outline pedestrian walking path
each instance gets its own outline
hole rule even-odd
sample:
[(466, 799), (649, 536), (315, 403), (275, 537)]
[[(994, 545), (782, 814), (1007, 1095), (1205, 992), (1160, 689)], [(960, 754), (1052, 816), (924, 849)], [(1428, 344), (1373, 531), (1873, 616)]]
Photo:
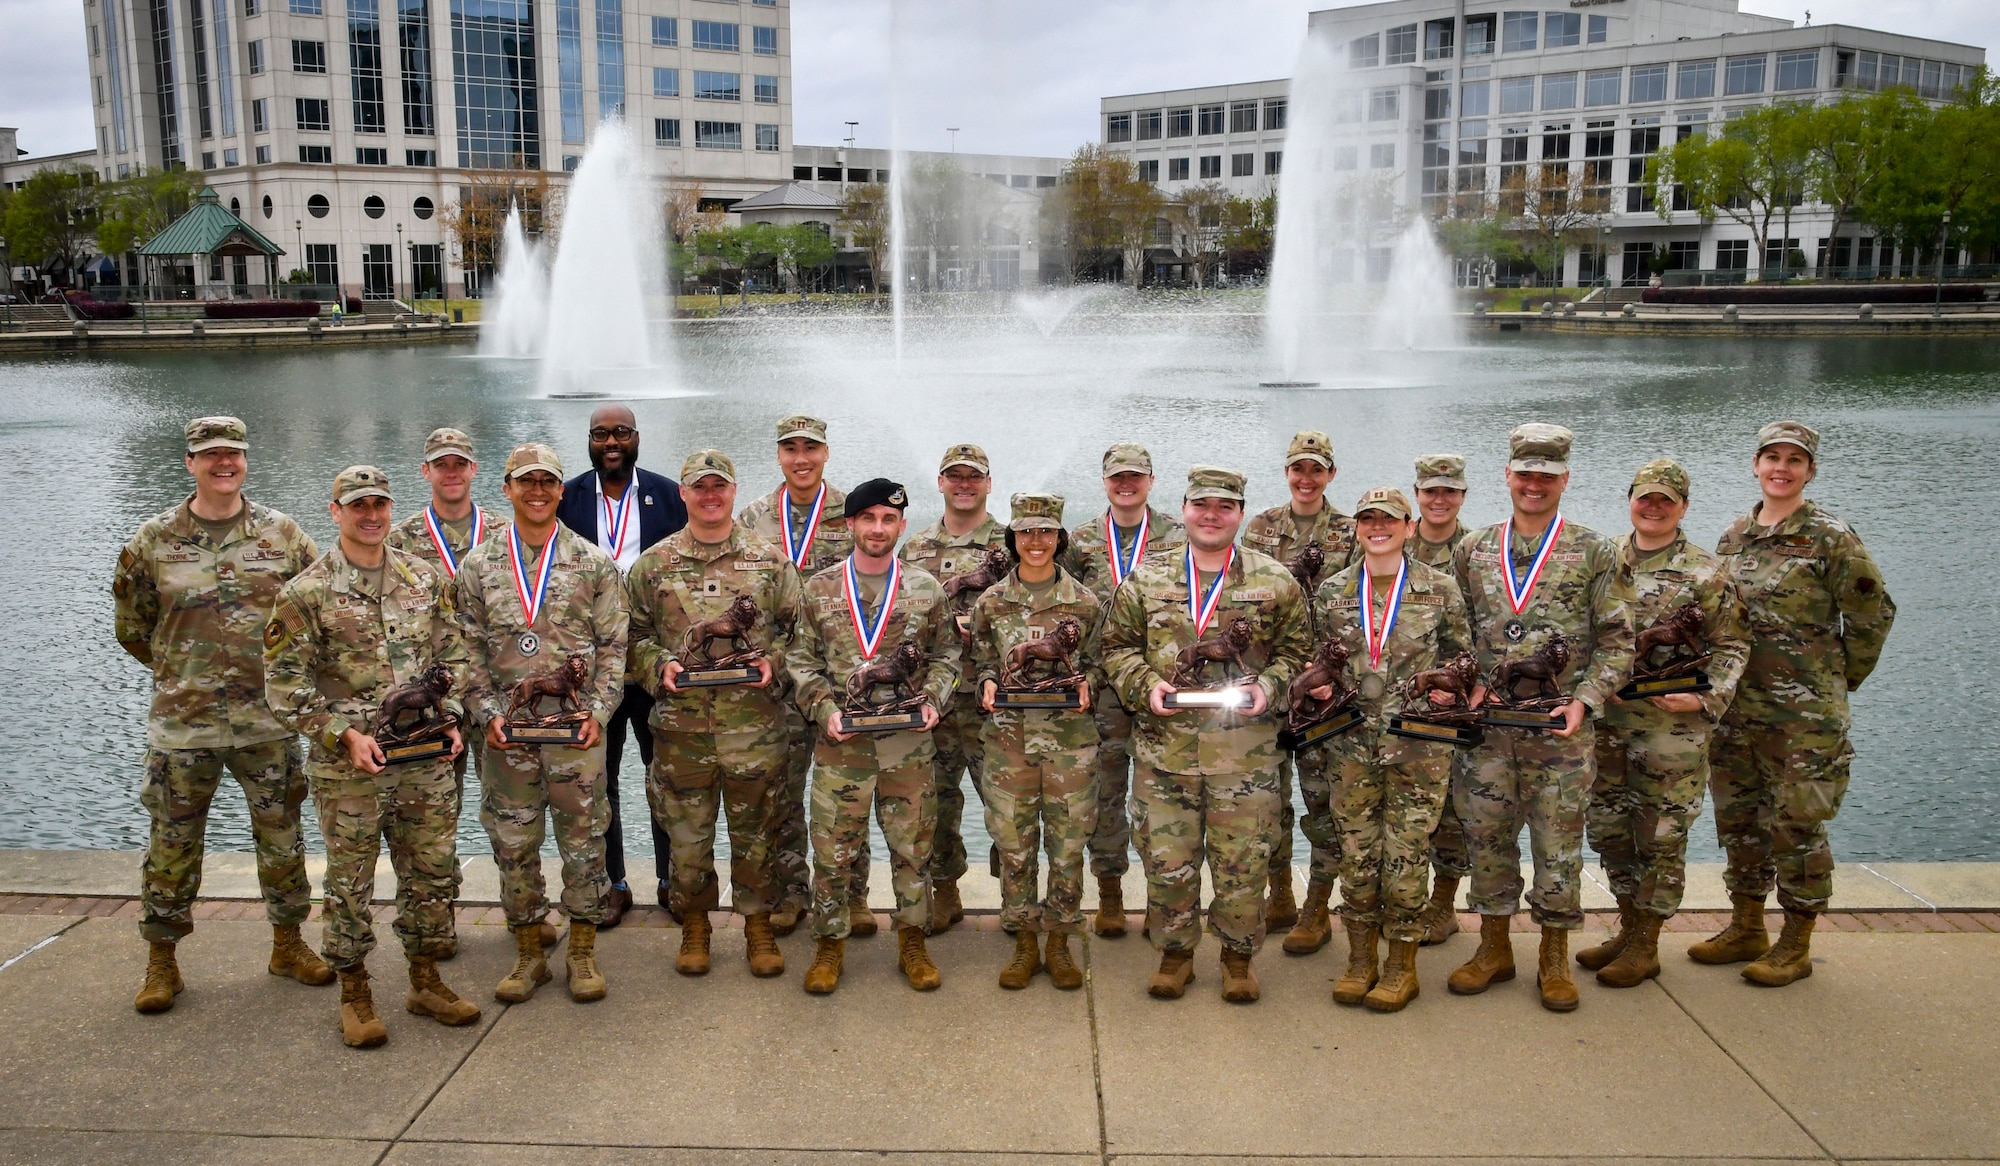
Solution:
[[(578, 1006), (555, 983), (518, 1007), (491, 1003), (490, 990), (511, 962), (512, 941), (489, 907), (461, 907), (462, 955), (442, 967), (448, 981), (486, 1008), (478, 1024), (451, 1030), (402, 1012), (403, 961), (388, 927), (370, 964), (391, 1043), (363, 1053), (339, 1045), (335, 988), (308, 988), (264, 972), (270, 934), (254, 901), (206, 899), (180, 957), (189, 988), (169, 1014), (141, 1017), (130, 1008), (146, 959), (131, 919), (136, 859), (0, 851), (0, 1162), (46, 1163), (535, 1163), (588, 1156), (593, 1163), (1023, 1163), (1570, 1162), (2000, 1161), (2000, 1031), (1991, 1014), (2000, 985), (2000, 918), (1981, 889), (1992, 868), (1895, 868), (1875, 877), (1908, 899), (1885, 908), (1853, 899), (1829, 916), (1815, 942), (1815, 976), (1781, 991), (1681, 957), (1689, 933), (1716, 925), (1705, 911), (1682, 917), (1658, 981), (1615, 992), (1582, 977), (1583, 1007), (1563, 1017), (1540, 1009), (1533, 986), (1534, 935), (1515, 936), (1523, 978), (1471, 999), (1449, 996), (1443, 979), (1473, 948), (1468, 934), (1421, 953), (1422, 997), (1390, 1017), (1332, 1005), (1329, 992), (1346, 954), (1339, 939), (1314, 956), (1259, 955), (1262, 1002), (1236, 1007), (1220, 1001), (1216, 944), (1204, 942), (1187, 999), (1161, 1003), (1144, 992), (1155, 957), (1140, 936), (1087, 942), (1087, 988), (1059, 993), (1041, 976), (1023, 993), (995, 986), (1012, 946), (988, 914), (931, 941), (945, 986), (918, 995), (897, 976), (893, 936), (850, 941), (847, 975), (833, 997), (809, 998), (798, 987), (813, 944), (802, 932), (781, 941), (789, 971), (768, 982), (748, 975), (740, 929), (720, 927), (710, 975), (685, 979), (671, 970), (678, 932), (659, 910), (640, 910), (598, 944), (610, 998)], [(123, 870), (117, 893), (89, 889), (93, 861)], [(1850, 863), (1836, 882), (1873, 888)], [(27, 867), (69, 882), (30, 885)]]

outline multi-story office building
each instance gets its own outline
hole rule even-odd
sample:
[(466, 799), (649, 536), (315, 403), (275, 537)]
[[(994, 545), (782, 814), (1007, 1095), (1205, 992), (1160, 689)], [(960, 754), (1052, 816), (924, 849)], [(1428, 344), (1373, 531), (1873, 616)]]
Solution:
[[(1538, 9), (1487, 8), (1473, 0), (1392, 0), (1311, 13), (1307, 35), (1322, 39), (1337, 72), (1335, 171), (1379, 172), (1402, 206), (1440, 216), (1500, 190), (1530, 165), (1551, 164), (1609, 202), (1609, 248), (1572, 248), (1562, 272), (1566, 283), (1643, 279), (1645, 259), (1664, 246), (1675, 268), (1742, 269), (1751, 261), (1750, 231), (1724, 218), (1705, 224), (1691, 211), (1662, 216), (1642, 180), (1648, 158), (1663, 147), (1760, 105), (1778, 101), (1833, 101), (1851, 93), (1904, 85), (1926, 100), (1945, 101), (1984, 64), (1984, 49), (1842, 25), (1806, 26), (1738, 11), (1737, 0), (1578, 0)], [(1101, 102), (1102, 142), (1130, 158), (1168, 193), (1216, 180), (1239, 194), (1258, 193), (1283, 164), (1286, 81), (1105, 98)], [(1793, 212), (1790, 239), (1773, 240), (1766, 266), (1797, 250), (1815, 264), (1870, 268), (1907, 260), (1878, 247), (1865, 225), (1851, 224), (1830, 241), (1831, 215), (1808, 205)]]
[(789, 0), (84, 0), (101, 173), (109, 180), (146, 166), (200, 169), (228, 207), (291, 252), (284, 264), (367, 297), (440, 288), (455, 296), (479, 284), (444, 225), (443, 209), (463, 197), (483, 170), (541, 171), (558, 190), (604, 119), (623, 115), (653, 176), (697, 179), (708, 197), (728, 202), (767, 189), (790, 173), (791, 107)]

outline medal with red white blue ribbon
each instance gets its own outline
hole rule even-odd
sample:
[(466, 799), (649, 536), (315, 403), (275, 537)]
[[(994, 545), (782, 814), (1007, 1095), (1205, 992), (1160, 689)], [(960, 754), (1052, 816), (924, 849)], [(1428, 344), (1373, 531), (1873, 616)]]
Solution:
[[(556, 551), (556, 535), (552, 534), (548, 543), (543, 549), (540, 562), (533, 570), (532, 587), (526, 556), (517, 526), (508, 528), (510, 564), (518, 598), (525, 616), (527, 628), (533, 629), (545, 596)], [(539, 640), (530, 629), (520, 637), (519, 647), (524, 655), (533, 655), (539, 649)]]
[(1114, 587), (1120, 585), (1139, 564), (1143, 559), (1149, 529), (1150, 509), (1142, 513), (1130, 555), (1122, 555), (1119, 547), (1118, 528), (1111, 513), (1107, 511), (1105, 521), (1108, 555)]
[(1382, 614), (1379, 619), (1373, 616), (1372, 578), (1364, 562), (1361, 577), (1361, 618), (1371, 669), (1379, 671), (1388, 638), (1398, 618), (1408, 567), (1407, 559), (1400, 564), (1390, 594), (1384, 602)]
[(877, 652), (892, 611), (900, 579), (900, 561), (892, 558), (887, 576), (881, 605), (872, 624), (867, 620), (853, 555), (845, 559), (843, 589), (857, 639), (864, 661), (871, 660)]
[(1533, 591), (1565, 524), (1563, 516), (1558, 512), (1554, 520), (1546, 530), (1537, 548), (1525, 579), (1517, 581), (1511, 552), (1512, 516), (1503, 524), (1501, 538), (1501, 558), (1509, 603), (1515, 615), (1520, 615), (1527, 607)]
[(803, 570), (808, 559), (811, 545), (820, 524), (827, 486), (822, 482), (811, 506), (811, 513), (800, 532), (795, 536), (791, 513), (792, 505), (788, 494), (782, 494), (780, 499), (781, 523), (786, 550), (795, 567)]
[(614, 504), (604, 490), (601, 475), (598, 480), (598, 492), (603, 515), (600, 530), (602, 541), (608, 542), (607, 550), (615, 561), (621, 557), (626, 539), (630, 533), (634, 497), (636, 493), (633, 483), (628, 483), (625, 492)]
[[(458, 558), (450, 548), (443, 522), (437, 514), (433, 506), (427, 505), (425, 509), (425, 525), (449, 577), (455, 578), (458, 567)], [(468, 549), (477, 546), (483, 541), (485, 530), (483, 509), (474, 503), (472, 529)]]
[(1192, 545), (1186, 549), (1184, 561), (1188, 591), (1188, 608), (1198, 639), (1204, 634), (1218, 607), (1228, 572), (1233, 563), (1236, 548), (1232, 544), (1227, 550), (1222, 566), (1205, 595), (1201, 594), (1198, 579), (1199, 573), (1194, 561)]

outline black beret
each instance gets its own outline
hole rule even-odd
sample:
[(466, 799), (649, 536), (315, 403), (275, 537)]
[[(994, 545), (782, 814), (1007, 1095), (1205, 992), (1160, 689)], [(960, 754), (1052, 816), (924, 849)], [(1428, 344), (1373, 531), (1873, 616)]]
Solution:
[(907, 493), (902, 485), (885, 478), (874, 478), (862, 483), (847, 494), (844, 509), (844, 516), (851, 519), (872, 506), (887, 505), (900, 511), (906, 509), (908, 504)]

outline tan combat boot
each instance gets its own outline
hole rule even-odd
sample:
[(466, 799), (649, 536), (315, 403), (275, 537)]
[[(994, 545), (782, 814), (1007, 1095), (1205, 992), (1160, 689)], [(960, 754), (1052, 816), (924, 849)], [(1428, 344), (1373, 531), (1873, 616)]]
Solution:
[(941, 983), (941, 974), (927, 952), (924, 929), (907, 925), (898, 927), (899, 953), (899, 966), (912, 988), (921, 991), (935, 990)]
[(598, 929), (595, 924), (572, 919), (566, 963), (570, 996), (576, 1002), (593, 1002), (603, 999), (608, 991), (606, 981), (596, 962), (594, 947)]
[[(1615, 960), (1597, 971), (1596, 978), (1599, 983), (1615, 988), (1634, 987), (1660, 974), (1661, 966), (1658, 957), (1658, 936), (1666, 918), (1646, 912), (1639, 912), (1629, 939), (1623, 950)], [(1583, 963), (1580, 952), (1578, 962)]]
[(1494, 983), (1515, 979), (1516, 972), (1510, 934), (1511, 916), (1499, 915), (1481, 915), (1480, 943), (1472, 957), (1448, 977), (1448, 988), (1452, 993), (1464, 995), (1483, 993)]
[(273, 925), (273, 947), (268, 966), (269, 974), (293, 978), (304, 985), (321, 986), (334, 982), (335, 972), (304, 942), (298, 925)]
[(387, 1028), (375, 1011), (369, 986), (369, 978), (365, 967), (359, 967), (339, 973), (340, 986), (340, 1025), (344, 1045), (355, 1048), (375, 1048), (387, 1043)]
[(1192, 952), (1183, 950), (1169, 949), (1162, 952), (1161, 964), (1151, 979), (1148, 991), (1151, 996), (1161, 999), (1179, 999), (1196, 977), (1192, 965)]
[(777, 946), (769, 912), (747, 916), (744, 923), (746, 954), (753, 977), (766, 978), (781, 975), (784, 970), (784, 959)]
[(965, 917), (957, 880), (940, 879), (934, 882), (932, 890), (932, 903), (929, 929), (931, 934), (942, 934)]
[(1441, 943), (1460, 930), (1455, 904), (1460, 879), (1435, 876), (1433, 884), (1432, 896), (1424, 908), (1419, 920), (1424, 929), (1421, 945), (1429, 946)]
[(513, 928), (517, 944), (517, 959), (511, 971), (500, 981), (495, 990), (495, 997), (506, 1003), (522, 1003), (531, 998), (539, 986), (550, 981), (551, 977), (544, 955), (542, 929), (548, 926), (546, 922)]
[(780, 937), (788, 936), (795, 931), (806, 911), (804, 906), (792, 903), (783, 903), (769, 915), (773, 936)]
[(1317, 952), (1329, 942), (1331, 934), (1331, 923), (1328, 905), (1332, 889), (1330, 885), (1315, 880), (1309, 882), (1306, 899), (1298, 921), (1284, 939), (1282, 945), (1284, 952), (1301, 955)]
[(1060, 990), (1072, 990), (1082, 987), (1084, 980), (1083, 973), (1074, 961), (1068, 946), (1069, 936), (1067, 932), (1056, 932), (1049, 935), (1046, 942), (1045, 962), (1053, 985)]
[(545, 952), (552, 951), (559, 943), (561, 939), (561, 933), (555, 924), (546, 917), (536, 926), (536, 931), (539, 938), (541, 950)]
[(1731, 898), (1734, 909), (1732, 921), (1724, 930), (1707, 940), (1693, 944), (1688, 949), (1688, 956), (1697, 962), (1712, 965), (1723, 965), (1754, 960), (1764, 955), (1771, 947), (1765, 920), (1765, 903), (1762, 897), (1732, 894)]
[(1260, 986), (1251, 968), (1251, 954), (1225, 948), (1221, 955), (1221, 961), (1223, 983), (1221, 995), (1225, 1001), (1235, 1003), (1248, 1003), (1257, 1001), (1261, 994)]
[(173, 1008), (175, 996), (186, 988), (177, 966), (174, 940), (152, 940), (143, 984), (134, 1001), (135, 1009), (141, 1013), (158, 1013)]
[(1400, 1011), (1418, 996), (1417, 957), (1418, 939), (1391, 939), (1378, 983), (1367, 993), (1362, 1002), (1370, 1010), (1386, 1013)]
[(456, 995), (438, 976), (435, 957), (417, 956), (410, 959), (409, 970), (410, 990), (406, 998), (406, 1010), (413, 1014), (430, 1017), (448, 1026), (459, 1026), (477, 1021), (482, 1013), (475, 1004)]
[(864, 899), (851, 901), (848, 906), (850, 929), (850, 936), (854, 938), (862, 938), (874, 936), (878, 931), (878, 923), (876, 917)]
[(804, 977), (804, 989), (811, 994), (830, 994), (836, 989), (842, 972), (845, 939), (823, 937), (819, 939), (815, 957)]
[(681, 929), (681, 939), (675, 967), (680, 974), (692, 976), (705, 975), (710, 970), (711, 958), (710, 953), (712, 925), (706, 910), (691, 908), (684, 913)]
[(1336, 1003), (1352, 1006), (1361, 1004), (1365, 996), (1378, 982), (1378, 951), (1379, 929), (1358, 920), (1344, 917), (1343, 922), (1349, 945), (1349, 957), (1346, 969), (1337, 981), (1333, 990), (1333, 998)]
[(1299, 922), (1299, 909), (1294, 895), (1293, 874), (1290, 866), (1272, 868), (1269, 879), (1270, 896), (1265, 906), (1265, 925), (1267, 934), (1274, 934), (1288, 930)]
[(1812, 975), (1810, 940), (1816, 921), (1816, 913), (1786, 909), (1784, 926), (1779, 939), (1764, 955), (1747, 965), (1741, 973), (1745, 979), (1764, 986), (1781, 987)]
[(1038, 945), (1037, 934), (1031, 928), (1023, 927), (1017, 932), (1015, 949), (1009, 963), (999, 975), (998, 982), (1003, 989), (1018, 990), (1028, 987), (1034, 975), (1044, 967)]
[(1578, 964), (1588, 970), (1596, 971), (1606, 967), (1616, 960), (1625, 949), (1639, 925), (1639, 913), (1631, 896), (1617, 896), (1619, 912), (1618, 929), (1606, 942), (1578, 951), (1575, 957)]
[(1098, 876), (1099, 905), (1093, 926), (1096, 934), (1102, 937), (1113, 938), (1125, 936), (1127, 929), (1127, 922), (1122, 900), (1122, 877), (1117, 875)]
[(1551, 1011), (1566, 1012), (1575, 1010), (1579, 1003), (1579, 995), (1568, 964), (1567, 939), (1568, 932), (1564, 929), (1544, 925), (1542, 929), (1542, 937), (1538, 965), (1538, 986), (1542, 1005)]

